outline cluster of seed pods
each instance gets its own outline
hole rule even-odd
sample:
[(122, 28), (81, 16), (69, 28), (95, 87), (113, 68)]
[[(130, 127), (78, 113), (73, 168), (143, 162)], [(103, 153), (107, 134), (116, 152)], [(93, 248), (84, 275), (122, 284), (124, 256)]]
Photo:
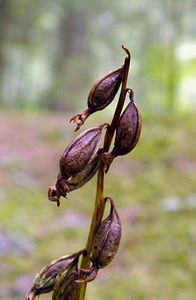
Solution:
[[(111, 197), (107, 197), (104, 199), (110, 203), (110, 211), (108, 217), (103, 220), (100, 225), (95, 236), (91, 253), (90, 254), (90, 258), (92, 265), (89, 270), (79, 269), (78, 262), (81, 255), (86, 256), (88, 252), (84, 249), (72, 254), (62, 256), (46, 265), (36, 276), (30, 290), (26, 296), (26, 300), (34, 300), (37, 296), (53, 291), (52, 300), (60, 299), (61, 300), (78, 300), (79, 284), (83, 284), (94, 280), (99, 270), (107, 266), (112, 260), (116, 254), (118, 249), (121, 237), (121, 222), (117, 211), (114, 202)], [(85, 279), (82, 278), (85, 274)]]
[(26, 300), (32, 300), (39, 295), (53, 291), (55, 288), (55, 284), (57, 284), (57, 278), (60, 274), (64, 272), (67, 273), (70, 268), (70, 267), (74, 265), (77, 266), (78, 258), (79, 260), (80, 255), (86, 255), (86, 251), (85, 249), (75, 253), (67, 255), (62, 256), (57, 259), (54, 260), (47, 264), (36, 276), (33, 282), (33, 284), (30, 290), (27, 294), (26, 296)]
[[(103, 131), (103, 128), (108, 126), (107, 124), (103, 124), (84, 131), (67, 146), (59, 162), (59, 172), (54, 186), (50, 186), (48, 190), (48, 199), (51, 201), (56, 202), (59, 207), (60, 203), (60, 197), (66, 197), (69, 192), (81, 187), (93, 177), (97, 171), (100, 160), (103, 159), (105, 163), (107, 172), (111, 163), (115, 157), (129, 153), (136, 145), (139, 139), (141, 131), (141, 115), (135, 103), (133, 90), (127, 89), (129, 95), (130, 101), (121, 116), (116, 129), (116, 135), (113, 148), (111, 152), (102, 154), (99, 148)], [(85, 112), (74, 115), (71, 120), (77, 123), (77, 129), (79, 129), (86, 119), (87, 115), (102, 109), (109, 105), (114, 98), (123, 79), (123, 74), (124, 66), (109, 73), (95, 83), (91, 89), (88, 98), (88, 108)]]
[[(105, 172), (108, 172), (111, 162), (118, 156), (126, 155), (134, 149), (137, 144), (140, 137), (142, 122), (141, 115), (134, 98), (134, 90), (125, 88), (125, 95), (129, 94), (129, 102), (119, 118), (115, 128), (115, 137), (113, 147), (110, 152), (104, 152), (105, 147), (101, 145), (104, 129), (109, 130), (111, 126), (106, 123), (91, 128), (84, 131), (75, 138), (65, 149), (59, 161), (59, 171), (54, 185), (49, 187), (48, 192), (48, 199), (60, 205), (60, 197), (66, 198), (68, 193), (81, 187), (91, 180), (99, 168), (101, 161), (105, 168)], [(50, 263), (38, 273), (29, 292), (26, 297), (26, 300), (32, 300), (37, 296), (41, 294), (53, 291), (52, 300), (78, 300), (79, 294), (79, 285), (89, 282), (95, 279), (99, 270), (105, 267), (112, 261), (118, 250), (121, 237), (121, 221), (114, 202), (111, 197), (106, 197), (105, 202), (110, 204), (110, 211), (108, 216), (102, 221), (95, 234), (91, 250), (87, 254), (87, 250), (82, 250), (73, 254), (60, 257)], [(122, 83), (122, 90), (126, 71), (126, 62), (123, 66), (107, 74), (96, 82), (91, 89), (88, 96), (87, 104), (88, 108), (82, 112), (73, 116), (70, 121), (76, 123), (76, 131), (82, 126), (87, 118), (92, 114), (105, 108), (112, 102), (116, 95)], [(78, 266), (79, 257), (89, 254), (91, 264), (89, 269), (83, 269)], [(123, 48), (130, 58), (129, 50), (124, 47)]]

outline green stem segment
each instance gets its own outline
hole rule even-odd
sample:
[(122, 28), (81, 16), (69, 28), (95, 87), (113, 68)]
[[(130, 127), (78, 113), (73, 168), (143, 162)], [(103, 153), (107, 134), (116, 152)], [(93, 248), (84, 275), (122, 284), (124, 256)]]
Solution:
[[(81, 264), (81, 268), (86, 269), (90, 268), (90, 262), (89, 255), (91, 252), (93, 241), (96, 233), (101, 223), (103, 217), (105, 205), (104, 196), (104, 174), (105, 176), (104, 170), (105, 166), (103, 161), (101, 161), (100, 166), (98, 171), (97, 184), (96, 196), (94, 210), (93, 214), (87, 242), (86, 248), (88, 255), (83, 257)], [(127, 82), (128, 76), (131, 57), (129, 51), (126, 47), (122, 46), (123, 49), (127, 54), (126, 58), (125, 56), (124, 69), (121, 90), (118, 103), (112, 120), (111, 125), (107, 129), (105, 137), (104, 144), (103, 148), (104, 152), (108, 152), (111, 144), (114, 133), (120, 117), (123, 106), (125, 101), (127, 90)], [(84, 300), (85, 298), (86, 284), (82, 284), (80, 288), (79, 300)]]

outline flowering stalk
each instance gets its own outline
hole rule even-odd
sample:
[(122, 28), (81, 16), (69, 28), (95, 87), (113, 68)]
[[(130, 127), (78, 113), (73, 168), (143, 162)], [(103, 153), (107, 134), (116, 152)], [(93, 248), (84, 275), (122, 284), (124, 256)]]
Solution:
[[(103, 161), (101, 161), (98, 172), (97, 181), (96, 197), (95, 200), (94, 210), (91, 222), (86, 248), (88, 254), (91, 252), (94, 239), (96, 233), (101, 223), (102, 218), (104, 213), (105, 204), (104, 197), (104, 185), (105, 165)], [(125, 58), (124, 67), (121, 90), (119, 98), (117, 105), (111, 124), (107, 129), (105, 136), (104, 144), (103, 149), (104, 152), (108, 152), (112, 141), (113, 136), (119, 120), (124, 103), (127, 91), (127, 82), (128, 76), (131, 57), (129, 51), (126, 47), (122, 46), (123, 50), (128, 54)], [(88, 269), (90, 266), (90, 262), (89, 255), (83, 256), (81, 264), (81, 269)], [(85, 300), (86, 283), (80, 286), (79, 300)]]
[[(89, 181), (95, 174), (98, 170), (95, 203), (88, 237), (85, 250), (82, 250), (71, 255), (62, 256), (44, 267), (41, 272), (37, 275), (29, 292), (27, 293), (26, 300), (33, 300), (37, 295), (53, 291), (52, 300), (85, 300), (86, 283), (95, 279), (99, 270), (107, 266), (113, 259), (117, 252), (119, 246), (121, 235), (121, 222), (113, 198), (104, 196), (104, 177), (111, 163), (115, 156), (127, 154), (134, 148), (138, 141), (141, 129), (141, 117), (133, 98), (133, 93), (132, 89), (127, 89), (127, 82), (131, 58), (129, 50), (126, 47), (122, 46), (127, 55), (121, 68), (111, 72), (95, 83), (89, 94), (88, 101), (88, 108), (83, 112), (75, 115), (70, 119), (77, 124), (76, 131), (80, 128), (86, 119), (86, 111), (93, 113), (104, 108), (109, 105), (114, 98), (121, 84), (120, 95), (112, 121), (110, 125), (105, 123), (84, 131), (73, 140), (65, 149), (59, 161), (59, 170), (55, 185), (48, 188), (48, 199), (60, 205), (60, 197), (66, 198), (67, 193), (79, 188)], [(110, 213), (107, 218), (103, 220), (105, 204), (108, 200), (110, 204)], [(129, 93), (130, 102), (122, 114), (122, 112), (127, 92)], [(99, 148), (101, 140), (103, 128), (107, 128), (105, 135), (103, 148)], [(113, 150), (109, 152), (110, 147), (115, 131), (116, 133)], [(81, 255), (81, 263), (78, 262)]]

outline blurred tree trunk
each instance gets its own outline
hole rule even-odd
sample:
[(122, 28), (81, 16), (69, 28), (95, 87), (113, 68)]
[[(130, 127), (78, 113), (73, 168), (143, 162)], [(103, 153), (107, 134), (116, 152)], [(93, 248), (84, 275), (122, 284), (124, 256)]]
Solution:
[[(85, 48), (85, 43), (84, 45), (86, 30), (86, 23), (85, 16), (81, 13), (71, 10), (67, 15), (63, 17), (59, 25), (59, 30), (58, 28), (59, 36), (59, 54), (57, 58), (56, 56), (56, 70), (57, 72), (61, 71), (65, 69), (66, 62), (69, 58), (76, 55), (80, 55), (84, 52)], [(62, 64), (62, 62), (65, 62), (65, 64)]]
[[(65, 99), (66, 81), (68, 86), (69, 91), (71, 86), (69, 85), (78, 86), (79, 88), (80, 82), (70, 84), (71, 79), (72, 75), (72, 70), (69, 66), (71, 61), (77, 62), (78, 60), (82, 61), (82, 58), (79, 58), (84, 54), (86, 47), (86, 42), (87, 22), (85, 14), (81, 12), (77, 11), (71, 7), (66, 7), (65, 12), (60, 21), (57, 30), (57, 37), (58, 35), (57, 44), (57, 51), (54, 58), (52, 65), (52, 69), (54, 82), (49, 90), (47, 94), (46, 105), (53, 109), (57, 109), (65, 108), (69, 108), (73, 105), (73, 101), (68, 102), (66, 103)], [(83, 76), (83, 74), (76, 74), (79, 78)], [(74, 89), (72, 92), (74, 97), (75, 90)]]

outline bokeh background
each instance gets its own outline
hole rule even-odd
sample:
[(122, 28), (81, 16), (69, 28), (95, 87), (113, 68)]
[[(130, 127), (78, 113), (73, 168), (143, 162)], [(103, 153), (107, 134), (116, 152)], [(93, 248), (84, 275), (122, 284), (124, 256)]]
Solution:
[[(123, 234), (120, 249), (113, 262), (105, 269), (99, 272), (97, 280), (88, 286), (86, 299), (145, 300), (151, 299), (170, 300), (194, 300), (196, 293), (196, 119), (196, 34), (195, 1), (191, 0), (151, 0), (93, 1), (87, 0), (57, 1), (0, 0), (0, 169), (0, 299), (7, 300), (24, 299), (35, 275), (43, 266), (56, 257), (79, 250), (85, 246), (94, 203), (96, 178), (80, 189), (70, 194), (67, 200), (63, 200), (60, 209), (47, 200), (47, 190), (49, 185), (54, 184), (58, 168), (58, 161), (65, 147), (77, 134), (73, 132), (74, 126), (68, 122), (72, 114), (85, 108), (88, 92), (96, 80), (111, 70), (122, 65), (125, 56), (120, 44), (126, 45), (132, 51), (132, 62), (128, 85), (134, 89), (137, 102), (143, 116), (143, 129), (139, 144), (131, 154), (115, 160), (106, 178), (105, 194), (113, 197), (116, 202), (122, 222)], [(116, 103), (116, 99), (108, 108), (90, 117), (83, 128), (88, 128), (111, 119)], [(50, 295), (44, 295), (40, 299), (50, 299)]]

